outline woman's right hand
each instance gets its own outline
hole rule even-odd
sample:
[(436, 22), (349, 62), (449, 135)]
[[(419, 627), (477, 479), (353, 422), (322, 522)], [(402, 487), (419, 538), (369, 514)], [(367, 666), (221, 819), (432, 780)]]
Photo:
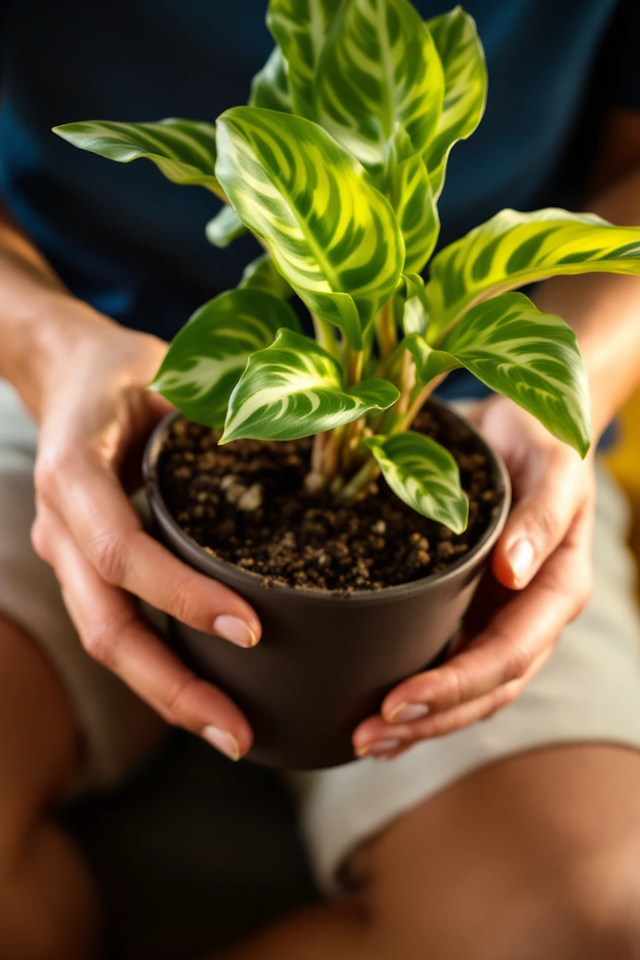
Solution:
[(262, 629), (255, 613), (247, 603), (224, 586), (192, 570), (146, 533), (124, 490), (133, 491), (132, 477), (138, 479), (143, 446), (152, 428), (171, 407), (162, 397), (146, 391), (168, 347), (156, 338), (122, 328), (71, 296), (52, 296), (51, 310), (59, 313), (38, 359), (37, 389), (29, 399), (41, 423), (35, 474), (37, 515), (31, 535), (36, 552), (52, 566), (61, 585), (64, 600), (87, 653), (112, 670), (169, 722), (201, 735), (228, 756), (238, 760), (250, 747), (253, 734), (245, 717), (226, 695), (188, 670), (150, 628), (138, 609), (136, 597), (197, 629), (249, 648), (259, 641)]

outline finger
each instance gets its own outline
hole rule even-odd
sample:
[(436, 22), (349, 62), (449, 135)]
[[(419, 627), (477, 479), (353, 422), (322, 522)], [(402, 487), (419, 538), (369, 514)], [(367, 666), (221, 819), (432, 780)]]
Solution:
[(261, 626), (258, 617), (248, 603), (225, 586), (197, 572), (183, 563), (143, 530), (141, 520), (124, 494), (118, 478), (92, 455), (76, 453), (65, 471), (66, 477), (55, 478), (56, 493), (52, 502), (50, 488), (47, 494), (48, 505), (60, 513), (83, 553), (103, 580), (136, 596), (195, 629), (222, 637), (243, 647), (253, 647), (261, 638)]
[(418, 720), (420, 707), (423, 715), (446, 710), (489, 693), (496, 688), (525, 676), (536, 659), (548, 647), (552, 647), (564, 626), (577, 615), (586, 603), (591, 591), (591, 511), (585, 508), (578, 517), (568, 536), (525, 591), (517, 595), (498, 611), (487, 627), (467, 648), (440, 667), (415, 676), (401, 684), (388, 695), (383, 704), (382, 713), (386, 720), (400, 722), (408, 715)]
[(61, 585), (65, 603), (83, 644), (90, 655), (114, 672), (138, 694), (172, 722), (202, 736), (233, 759), (238, 759), (246, 753), (252, 743), (252, 733), (246, 718), (226, 695), (188, 670), (148, 627), (138, 614), (133, 600), (122, 591), (104, 582), (83, 555), (61, 522), (49, 517), (54, 542), (53, 555), (54, 568)]
[(489, 718), (511, 704), (551, 657), (552, 648), (547, 648), (537, 657), (524, 677), (505, 684), (480, 697), (445, 711), (431, 715), (411, 723), (400, 724), (387, 722), (379, 715), (370, 718), (361, 725), (353, 736), (357, 756), (371, 756), (384, 759), (392, 759), (404, 752), (411, 746), (420, 741), (438, 738), (455, 732), (480, 720)]
[(543, 457), (537, 470), (528, 465), (514, 481), (517, 499), (493, 553), (492, 570), (498, 582), (512, 589), (521, 589), (529, 583), (546, 560), (563, 540), (578, 511), (587, 497), (587, 468), (573, 451), (563, 450), (548, 459)]

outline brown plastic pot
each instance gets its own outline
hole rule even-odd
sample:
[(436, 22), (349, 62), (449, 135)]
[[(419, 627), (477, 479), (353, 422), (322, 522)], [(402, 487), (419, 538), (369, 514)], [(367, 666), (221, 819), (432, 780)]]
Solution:
[[(335, 766), (354, 759), (351, 736), (358, 723), (378, 710), (386, 693), (403, 679), (436, 663), (457, 633), (491, 551), (505, 523), (510, 504), (510, 483), (504, 463), (467, 422), (491, 465), (493, 483), (503, 496), (485, 533), (471, 550), (446, 570), (409, 584), (347, 595), (265, 583), (263, 578), (211, 556), (183, 531), (168, 512), (159, 487), (156, 464), (167, 430), (180, 414), (172, 413), (161, 422), (149, 440), (144, 459), (145, 482), (160, 539), (177, 555), (200, 572), (226, 584), (251, 603), (262, 621), (263, 635), (257, 647), (247, 650), (173, 620), (171, 637), (180, 655), (198, 674), (223, 688), (245, 712), (254, 729), (255, 740), (248, 759), (277, 768), (308, 769)], [(442, 414), (444, 405), (432, 399)], [(449, 408), (446, 415), (460, 420)]]

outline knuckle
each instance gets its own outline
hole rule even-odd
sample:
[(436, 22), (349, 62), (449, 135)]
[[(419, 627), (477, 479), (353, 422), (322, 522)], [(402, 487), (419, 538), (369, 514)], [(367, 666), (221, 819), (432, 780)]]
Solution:
[(114, 585), (122, 585), (125, 580), (127, 548), (125, 538), (114, 532), (96, 538), (90, 548), (90, 559), (99, 576), (108, 583)]
[(113, 635), (105, 621), (100, 620), (92, 623), (85, 628), (81, 636), (82, 645), (91, 658), (108, 668), (112, 668), (114, 657), (114, 650)]
[(31, 527), (30, 536), (32, 547), (37, 556), (44, 561), (50, 563), (50, 555), (49, 540), (47, 536), (45, 526), (41, 518), (38, 515)]
[(443, 693), (442, 700), (449, 706), (455, 706), (460, 704), (466, 699), (463, 679), (459, 670), (451, 666), (444, 665), (441, 669), (441, 680), (443, 688)]
[(48, 448), (39, 454), (34, 469), (34, 481), (36, 492), (46, 501), (52, 497), (71, 470), (74, 454), (73, 448), (65, 444), (57, 446)]
[(187, 575), (175, 585), (168, 605), (170, 614), (178, 620), (184, 623), (193, 624), (196, 620), (196, 606), (194, 598), (194, 585), (196, 581), (196, 574), (192, 575)]
[(175, 723), (190, 730), (193, 725), (190, 719), (191, 714), (188, 707), (188, 700), (195, 684), (199, 682), (194, 674), (190, 674), (181, 678), (169, 692), (166, 699), (163, 704), (164, 708), (173, 718)]
[(510, 639), (506, 644), (506, 649), (505, 668), (503, 676), (503, 681), (508, 682), (519, 680), (525, 676), (529, 668), (531, 659), (529, 654), (525, 648), (516, 640)]
[(555, 539), (557, 535), (561, 522), (555, 507), (548, 503), (544, 503), (537, 506), (535, 517), (535, 524), (541, 538), (544, 542)]

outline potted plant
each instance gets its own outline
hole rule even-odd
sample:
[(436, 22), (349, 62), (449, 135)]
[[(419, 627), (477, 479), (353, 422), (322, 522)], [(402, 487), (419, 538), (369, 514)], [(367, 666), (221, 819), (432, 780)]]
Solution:
[[(452, 145), (475, 131), (484, 110), (487, 81), (483, 52), (472, 19), (459, 7), (426, 23), (407, 0), (269, 0), (268, 23), (277, 45), (252, 87), (250, 104), (225, 111), (215, 124), (178, 119), (136, 124), (96, 121), (63, 125), (54, 131), (77, 146), (121, 162), (148, 156), (171, 181), (205, 186), (227, 204), (207, 226), (207, 238), (221, 247), (250, 230), (266, 251), (247, 268), (238, 287), (206, 303), (175, 337), (152, 386), (180, 410), (162, 423), (150, 441), (145, 464), (151, 501), (162, 538), (182, 559), (236, 589), (254, 605), (264, 624), (263, 642), (250, 653), (176, 623), (174, 632), (186, 658), (230, 693), (246, 711), (257, 735), (251, 756), (262, 762), (293, 767), (325, 766), (352, 759), (351, 733), (394, 683), (434, 662), (456, 633), (509, 507), (509, 482), (500, 460), (463, 419), (429, 397), (449, 371), (462, 367), (536, 416), (549, 431), (585, 456), (590, 446), (590, 414), (586, 375), (574, 334), (560, 317), (542, 313), (516, 288), (551, 275), (599, 271), (640, 273), (640, 230), (612, 226), (595, 216), (550, 209), (525, 214), (506, 209), (432, 257), (439, 235), (438, 202)], [(295, 295), (308, 309), (315, 336), (305, 333), (289, 300)], [(427, 283), (420, 275), (431, 259)]]

